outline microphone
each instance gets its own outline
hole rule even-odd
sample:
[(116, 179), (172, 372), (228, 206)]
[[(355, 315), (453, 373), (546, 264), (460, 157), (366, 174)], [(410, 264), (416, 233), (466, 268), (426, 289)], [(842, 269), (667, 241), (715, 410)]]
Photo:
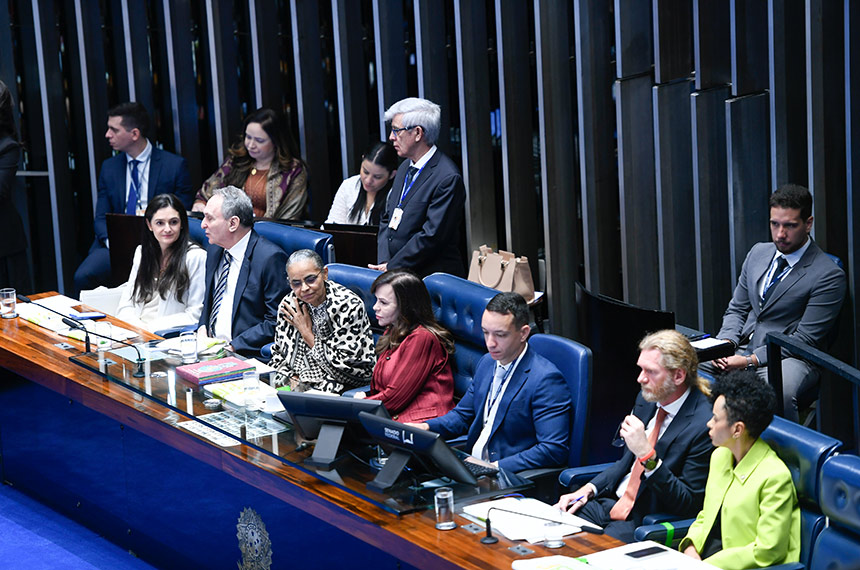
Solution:
[[(490, 507), (487, 512), (487, 516), (485, 521), (486, 535), (479, 540), (483, 544), (493, 544), (498, 542), (498, 538), (493, 535), (490, 518), (490, 511), (495, 510), (532, 518), (549, 522), (564, 524), (569, 524), (562, 521), (520, 512), (496, 507)], [(577, 525), (571, 524), (568, 526), (578, 526), (583, 531), (595, 534), (603, 534), (604, 531), (598, 527), (587, 525)]]
[(32, 300), (28, 297), (20, 294), (16, 295), (18, 301), (22, 303), (31, 303), (41, 308), (60, 316), (63, 320), (64, 324), (68, 324), (71, 328), (82, 329), (85, 333), (85, 343), (86, 353), (91, 351), (89, 332), (81, 323), (68, 319), (68, 315), (62, 313), (44, 305), (38, 303)]
[[(137, 354), (137, 361), (136, 359), (137, 368), (133, 374), (133, 377), (137, 378), (141, 378), (145, 376), (143, 369), (143, 365), (145, 361), (142, 357), (138, 347), (131, 343), (104, 335), (94, 331), (90, 331), (81, 324), (65, 316), (62, 320), (64, 324), (68, 325), (72, 328), (76, 328), (83, 329), (88, 334), (92, 334), (96, 336), (134, 348), (134, 349)], [(89, 342), (87, 339), (87, 352), (89, 352)]]

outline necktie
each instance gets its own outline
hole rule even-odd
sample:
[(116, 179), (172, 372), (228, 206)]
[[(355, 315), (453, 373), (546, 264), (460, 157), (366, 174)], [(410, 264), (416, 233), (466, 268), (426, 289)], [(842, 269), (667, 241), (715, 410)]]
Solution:
[(409, 168), (405, 177), (403, 188), (401, 194), (400, 204), (408, 194), (411, 188), (411, 184), (414, 177), (419, 170), (418, 168), (413, 167), (409, 167)]
[[(634, 463), (629, 481), (626, 489), (623, 495), (615, 504), (610, 511), (610, 518), (613, 520), (626, 520), (632, 510), (640, 486), (644, 468), (640, 461), (634, 458)], [(652, 447), (655, 446), (664, 420), (667, 414), (663, 408), (658, 408), (656, 417), (654, 427), (648, 439)]]
[(215, 337), (215, 325), (226, 288), (228, 275), (232, 257), (229, 252), (225, 250), (218, 272), (215, 289), (213, 295), (213, 301), (209, 319), (209, 335)]
[(764, 290), (761, 301), (760, 306), (764, 306), (769, 298), (772, 294), (776, 286), (782, 277), (783, 271), (787, 268), (788, 264), (787, 260), (784, 256), (780, 255), (777, 260), (777, 264), (770, 281)]
[(139, 186), (139, 182), (138, 165), (141, 163), (137, 159), (130, 161), (131, 169), (131, 187), (129, 191), (126, 209), (126, 214), (132, 215), (136, 215), (138, 202), (140, 197)]
[(487, 412), (489, 413), (490, 409), (497, 399), (503, 383), (507, 371), (501, 365), (497, 365), (495, 371), (490, 393), (490, 398)]

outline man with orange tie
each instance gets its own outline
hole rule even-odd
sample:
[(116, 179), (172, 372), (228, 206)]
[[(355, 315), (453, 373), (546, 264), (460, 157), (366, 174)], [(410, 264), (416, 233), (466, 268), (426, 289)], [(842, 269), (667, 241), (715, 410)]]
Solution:
[(619, 442), (626, 448), (621, 458), (590, 481), (575, 491), (561, 496), (556, 506), (604, 527), (606, 533), (626, 542), (633, 542), (633, 533), (646, 514), (658, 512), (693, 518), (702, 507), (712, 445), (708, 435), (707, 423), (713, 412), (707, 396), (707, 383), (696, 374), (698, 363), (695, 350), (684, 336), (673, 330), (662, 330), (647, 336), (639, 343), (640, 354), (637, 364), (641, 370), (638, 380), (641, 389), (632, 412), (619, 426)]

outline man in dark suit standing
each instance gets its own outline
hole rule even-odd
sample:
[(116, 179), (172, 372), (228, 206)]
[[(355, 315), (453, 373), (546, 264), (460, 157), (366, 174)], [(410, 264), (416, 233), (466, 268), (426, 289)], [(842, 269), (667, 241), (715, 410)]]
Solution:
[(440, 131), (441, 111), (439, 106), (425, 99), (407, 98), (392, 105), (385, 113), (385, 120), (391, 122), (391, 133), (389, 137), (399, 156), (406, 159), (398, 169), (380, 222), (378, 240), (378, 264), (369, 267), (384, 271), (388, 269), (408, 269), (423, 277), (435, 272), (445, 272), (465, 278), (465, 269), (461, 252), (461, 226), (463, 222), (465, 201), (465, 190), (461, 174), (455, 164), (435, 146)]
[(684, 336), (673, 330), (664, 330), (646, 336), (640, 343), (640, 354), (637, 364), (641, 370), (638, 380), (641, 390), (631, 414), (624, 419), (618, 431), (625, 449), (620, 459), (576, 491), (561, 496), (556, 506), (567, 510), (603, 527), (608, 534), (626, 542), (633, 542), (633, 533), (646, 514), (658, 512), (693, 518), (702, 507), (712, 445), (706, 425), (712, 414), (712, 408), (703, 389), (708, 385), (697, 374), (697, 359), (695, 350)]
[(151, 198), (160, 193), (174, 193), (188, 209), (193, 197), (188, 169), (184, 158), (157, 148), (148, 140), (149, 120), (147, 111), (140, 103), (131, 102), (118, 105), (108, 112), (108, 128), (104, 136), (117, 154), (103, 162), (98, 179), (98, 193), (94, 223), (95, 239), (87, 256), (76, 271), (74, 278), (75, 289), (74, 296), (78, 295), (82, 289), (90, 289), (108, 282), (111, 273), (106, 218), (106, 213), (142, 214)]
[(564, 378), (555, 366), (528, 347), (528, 306), (518, 293), (500, 293), (489, 301), (482, 318), (482, 328), (489, 353), (479, 361), (471, 385), (457, 406), (447, 414), (424, 423), (412, 425), (439, 433), (447, 439), (467, 434), (465, 449), (471, 454), (470, 461), (487, 462), (503, 469), (515, 472), (533, 468), (561, 466), (567, 462), (569, 451), (571, 400), (569, 390)]
[[(813, 225), (812, 196), (805, 187), (791, 184), (781, 187), (771, 195), (769, 202), (772, 241), (755, 244), (745, 259), (733, 297), (724, 315), (721, 329), (716, 336), (734, 343), (737, 348), (735, 355), (715, 360), (702, 366), (704, 371), (715, 372), (744, 368), (754, 369), (760, 378), (767, 382), (767, 348), (765, 343), (768, 332), (784, 333), (805, 344), (820, 348), (834, 325), (844, 299), (846, 280), (844, 271), (816, 245), (809, 235)], [(797, 394), (815, 386), (819, 377), (818, 370), (806, 361), (787, 356), (782, 359), (784, 417), (793, 421), (798, 421)]]
[(286, 274), (287, 254), (280, 248), (253, 231), (253, 207), (250, 199), (244, 191), (232, 186), (216, 190), (204, 208), (204, 218), (201, 225), (210, 243), (206, 266), (206, 293), (199, 323), (201, 332), (230, 342), (227, 348), (248, 356), (260, 357), (260, 348), (273, 341), (279, 303), (289, 290)]

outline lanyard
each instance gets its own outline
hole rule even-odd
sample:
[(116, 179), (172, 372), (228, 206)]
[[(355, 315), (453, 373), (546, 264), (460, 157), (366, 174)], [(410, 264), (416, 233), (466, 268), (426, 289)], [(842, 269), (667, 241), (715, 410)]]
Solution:
[(411, 180), (409, 186), (402, 189), (400, 199), (397, 207), (402, 208), (403, 201), (411, 190), (415, 183), (415, 182), (426, 164), (420, 168), (414, 175)]
[[(517, 361), (513, 361), (505, 372), (502, 378), (498, 388), (495, 393), (489, 392), (487, 398), (487, 402), (484, 411), (484, 425), (488, 420), (492, 409), (496, 404), (500, 397), (507, 382), (508, 378), (515, 367)], [(492, 384), (491, 389), (492, 391)]]

